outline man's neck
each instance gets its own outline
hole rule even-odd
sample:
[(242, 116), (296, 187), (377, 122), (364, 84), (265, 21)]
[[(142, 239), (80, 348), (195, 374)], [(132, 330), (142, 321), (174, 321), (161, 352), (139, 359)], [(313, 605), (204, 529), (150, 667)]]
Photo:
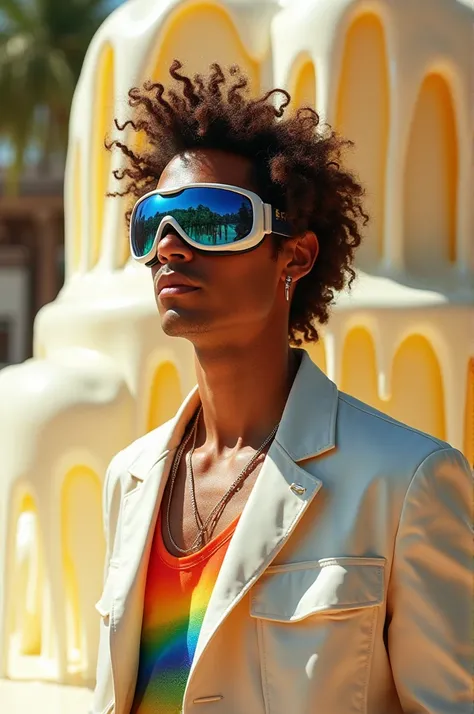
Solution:
[(299, 358), (296, 352), (290, 349), (286, 340), (271, 346), (263, 340), (258, 340), (253, 344), (246, 344), (241, 347), (234, 345), (228, 349), (210, 350), (196, 350), (196, 372), (203, 413), (199, 443), (204, 445), (210, 456), (218, 457), (226, 449), (232, 449), (237, 446), (250, 446), (257, 449), (280, 420), (295, 376), (299, 366)]

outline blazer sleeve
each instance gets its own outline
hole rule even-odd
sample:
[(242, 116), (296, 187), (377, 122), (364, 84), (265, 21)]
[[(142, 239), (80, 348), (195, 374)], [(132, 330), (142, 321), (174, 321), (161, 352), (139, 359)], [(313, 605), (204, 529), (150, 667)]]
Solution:
[(395, 542), (394, 557), (387, 595), (387, 645), (395, 684), (403, 711), (407, 714), (472, 714), (473, 700), (472, 670), (473, 666), (473, 561), (472, 538), (473, 474), (463, 454), (452, 448), (443, 448), (430, 454), (417, 469), (406, 495)]

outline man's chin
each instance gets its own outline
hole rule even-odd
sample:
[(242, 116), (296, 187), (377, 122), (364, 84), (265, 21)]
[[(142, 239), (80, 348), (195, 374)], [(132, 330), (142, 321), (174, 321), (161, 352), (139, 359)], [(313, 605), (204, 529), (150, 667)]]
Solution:
[(194, 316), (186, 316), (173, 310), (167, 310), (165, 313), (161, 315), (161, 326), (163, 331), (167, 336), (174, 337), (181, 337), (185, 338), (200, 334), (207, 331), (204, 324)]

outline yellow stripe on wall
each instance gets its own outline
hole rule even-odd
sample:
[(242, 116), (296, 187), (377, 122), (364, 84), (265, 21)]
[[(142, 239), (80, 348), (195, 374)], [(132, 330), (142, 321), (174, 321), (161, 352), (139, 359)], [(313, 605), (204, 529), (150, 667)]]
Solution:
[(94, 124), (93, 128), (91, 186), (90, 200), (92, 209), (92, 216), (90, 256), (90, 267), (95, 266), (100, 258), (103, 235), (103, 226), (106, 197), (110, 176), (111, 153), (105, 149), (104, 142), (107, 134), (111, 131), (114, 114), (114, 50), (110, 44), (106, 43), (103, 47), (98, 61), (97, 68), (95, 90), (95, 100), (93, 106)]
[(316, 75), (314, 65), (311, 60), (306, 60), (300, 67), (295, 70), (294, 75), (291, 80), (289, 89), (292, 99), (290, 107), (295, 110), (303, 106), (309, 106), (314, 109), (316, 106)]
[(374, 341), (369, 331), (363, 327), (354, 327), (347, 335), (343, 346), (342, 369), (341, 382), (339, 386), (341, 390), (367, 403), (375, 408), (383, 410), (384, 405), (379, 398), (377, 388), (377, 365)]
[[(215, 62), (226, 65), (238, 64), (248, 75), (253, 92), (258, 92), (260, 87), (260, 71), (258, 63), (250, 57), (238, 32), (227, 10), (217, 4), (208, 2), (181, 3), (171, 15), (160, 31), (160, 36), (157, 40), (158, 53), (152, 62), (152, 76), (155, 81), (167, 82), (169, 77), (168, 69), (174, 59), (179, 59), (184, 65), (183, 70), (191, 76), (198, 72), (207, 73), (210, 65)], [(196, 52), (196, 37), (212, 38), (212, 41), (202, 41), (199, 46), (199, 52)]]
[(67, 639), (69, 665), (80, 670), (87, 666), (86, 638), (84, 629), (85, 615), (85, 608), (92, 607), (101, 593), (105, 552), (102, 518), (102, 488), (100, 479), (94, 471), (85, 465), (77, 465), (70, 469), (65, 476), (61, 493), (61, 536), (64, 583), (66, 595)]
[(13, 601), (12, 626), (19, 625), (20, 631), (19, 649), (22, 655), (31, 656), (37, 656), (41, 654), (42, 642), (42, 625), (41, 621), (43, 592), (44, 585), (41, 559), (39, 526), (38, 521), (38, 512), (35, 500), (30, 493), (25, 493), (21, 500), (18, 517), (17, 528), (27, 513), (34, 519), (34, 532), (32, 536), (31, 548), (25, 561), (23, 552), (23, 560), (19, 561), (16, 551), (12, 579), (14, 596)]
[(445, 441), (446, 436), (444, 390), (441, 369), (435, 352), (432, 346), (424, 336), (414, 334), (407, 338), (400, 346), (394, 358), (392, 376), (392, 398), (389, 404), (389, 412), (393, 417)]
[(150, 391), (150, 398), (147, 419), (147, 431), (150, 431), (164, 423), (174, 416), (180, 405), (182, 400), (181, 387), (178, 371), (172, 362), (167, 361), (162, 363), (157, 367), (153, 376)]
[(358, 260), (362, 266), (376, 262), (382, 255), (383, 236), (386, 163), (389, 129), (390, 94), (384, 30), (380, 20), (374, 13), (362, 14), (355, 20), (347, 32), (338, 92), (335, 127), (343, 136), (355, 142), (354, 150), (347, 155), (344, 163), (358, 175), (367, 192), (366, 204), (371, 220), (365, 231), (366, 237), (358, 253)]
[(416, 272), (429, 274), (435, 267), (442, 268), (446, 261), (456, 261), (456, 216), (458, 161), (457, 136), (453, 106), (450, 91), (444, 79), (439, 74), (430, 74), (425, 79), (421, 87), (414, 111), (409, 142), (405, 158), (405, 248), (407, 265)]

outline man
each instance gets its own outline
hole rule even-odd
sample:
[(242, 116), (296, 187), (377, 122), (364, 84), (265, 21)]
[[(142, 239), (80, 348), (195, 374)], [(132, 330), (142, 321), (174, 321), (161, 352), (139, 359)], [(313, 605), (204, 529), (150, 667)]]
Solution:
[[(104, 490), (104, 516), (108, 545), (105, 586), (97, 608), (103, 617), (93, 713), (176, 714), (350, 714), (468, 714), (471, 710), (470, 648), (471, 574), (470, 535), (471, 475), (464, 457), (445, 443), (399, 423), (338, 390), (296, 345), (317, 340), (316, 322), (325, 323), (335, 292), (354, 276), (352, 262), (364, 220), (359, 183), (340, 166), (344, 140), (318, 125), (318, 115), (308, 108), (281, 119), (290, 97), (279, 89), (254, 102), (245, 96), (246, 82), (234, 67), (227, 74), (215, 64), (208, 77), (185, 77), (177, 61), (171, 66), (172, 86), (153, 84), (129, 91), (135, 117), (124, 125), (145, 133), (149, 146), (141, 153), (119, 141), (111, 142), (128, 156), (128, 168), (115, 176), (129, 181), (123, 193), (138, 198), (129, 220), (132, 256), (149, 267), (163, 332), (190, 340), (195, 352), (197, 386), (172, 420), (133, 443), (114, 458), (107, 472)], [(278, 92), (284, 97), (280, 108), (271, 103)]]

